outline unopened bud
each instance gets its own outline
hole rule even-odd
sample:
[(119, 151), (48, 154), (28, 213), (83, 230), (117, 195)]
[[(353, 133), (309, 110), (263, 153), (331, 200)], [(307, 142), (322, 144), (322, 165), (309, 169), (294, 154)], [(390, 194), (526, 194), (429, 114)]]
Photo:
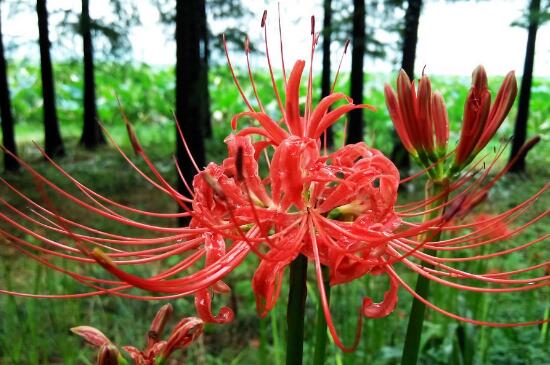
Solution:
[(177, 349), (183, 349), (193, 342), (202, 334), (204, 323), (201, 319), (194, 317), (189, 317), (183, 319), (175, 326), (167, 342), (163, 352), (162, 357), (167, 358), (171, 355), (171, 353)]
[(472, 85), (478, 92), (482, 90), (484, 90), (488, 88), (487, 75), (485, 70), (483, 66), (479, 64), (479, 66), (475, 68), (472, 74)]
[(97, 365), (120, 365), (118, 360), (120, 356), (119, 350), (112, 344), (108, 343), (101, 346), (101, 347), (98, 353)]
[(102, 346), (106, 344), (110, 344), (111, 342), (102, 332), (97, 329), (93, 327), (87, 326), (79, 326), (71, 328), (72, 332), (81, 337), (86, 341), (92, 345), (98, 347)]
[(166, 304), (160, 308), (152, 322), (148, 334), (148, 347), (151, 346), (160, 339), (160, 336), (167, 322), (170, 318), (173, 312), (173, 308), (171, 304)]

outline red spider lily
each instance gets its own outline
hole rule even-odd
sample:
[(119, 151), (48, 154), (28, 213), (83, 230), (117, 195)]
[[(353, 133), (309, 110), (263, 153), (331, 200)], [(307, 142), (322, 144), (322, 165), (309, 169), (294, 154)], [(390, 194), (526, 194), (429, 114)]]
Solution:
[[(203, 320), (193, 317), (184, 318), (174, 327), (169, 337), (166, 341), (160, 339), (165, 326), (171, 316), (173, 309), (171, 305), (167, 304), (160, 309), (154, 319), (147, 334), (147, 347), (142, 351), (133, 346), (124, 346), (122, 347), (131, 357), (135, 365), (156, 365), (163, 364), (177, 349), (184, 349), (192, 343), (202, 334), (203, 328)], [(80, 336), (89, 343), (95, 347), (99, 347), (97, 365), (116, 365), (126, 363), (122, 358), (118, 349), (100, 330), (87, 326), (80, 326), (71, 329), (72, 332)]]
[(447, 113), (444, 101), (441, 95), (437, 93), (432, 93), (431, 83), (428, 77), (423, 74), (418, 84), (418, 92), (415, 91), (414, 82), (410, 80), (405, 71), (401, 70), (397, 79), (397, 96), (390, 85), (386, 84), (384, 90), (388, 109), (395, 128), (406, 149), (416, 158), (424, 158), (429, 157), (433, 162), (446, 153), (447, 144), (449, 137), (449, 126)]
[(483, 66), (478, 66), (474, 71), (472, 75), (472, 86), (467, 97), (465, 104), (463, 126), (454, 164), (459, 168), (470, 162), (487, 144), (496, 132), (504, 120), (512, 106), (517, 93), (517, 84), (513, 70), (507, 74), (498, 92), (493, 105), (491, 105), (491, 96), (487, 84), (487, 76)]
[(494, 216), (490, 214), (478, 214), (474, 216), (473, 221), (475, 225), (473, 229), (479, 232), (483, 232), (483, 238), (496, 238), (505, 237), (510, 234), (510, 228), (505, 222)]
[[(80, 194), (69, 194), (21, 160), (22, 165), (41, 184), (93, 215), (145, 232), (134, 237), (111, 233), (62, 216), (50, 204), (40, 205), (2, 179), (5, 185), (32, 207), (34, 214), (28, 214), (0, 198), (6, 210), (0, 213), (0, 218), (16, 230), (28, 235), (28, 240), (0, 227), (0, 232), (15, 249), (53, 269), (64, 273), (93, 289), (89, 292), (69, 295), (34, 295), (4, 291), (9, 294), (45, 297), (80, 297), (108, 294), (140, 299), (171, 298), (194, 294), (198, 314), (207, 322), (227, 322), (233, 318), (233, 312), (224, 306), (216, 316), (212, 310), (213, 295), (226, 293), (230, 289), (223, 281), (251, 252), (261, 259), (252, 279), (258, 313), (263, 317), (277, 303), (286, 267), (300, 254), (314, 262), (321, 299), (329, 329), (337, 346), (347, 350), (338, 337), (330, 313), (321, 271), (323, 265), (329, 268), (331, 285), (343, 284), (370, 275), (387, 275), (390, 287), (379, 304), (367, 296), (360, 303), (360, 316), (379, 317), (389, 315), (396, 306), (399, 285), (438, 312), (467, 322), (495, 326), (531, 325), (543, 322), (496, 323), (464, 318), (446, 311), (416, 294), (398, 273), (399, 265), (439, 283), (456, 289), (488, 293), (523, 291), (548, 286), (550, 276), (538, 273), (548, 262), (496, 274), (466, 272), (461, 263), (476, 260), (486, 260), (524, 250), (549, 238), (546, 234), (531, 241), (505, 248), (499, 244), (515, 237), (525, 229), (548, 215), (548, 210), (538, 213), (527, 222), (495, 238), (485, 236), (497, 220), (510, 225), (527, 211), (547, 189), (548, 183), (537, 194), (509, 210), (474, 223), (457, 224), (455, 218), (466, 214), (486, 197), (489, 190), (507, 171), (508, 166), (492, 176), (496, 160), (485, 166), (482, 161), (471, 164), (459, 179), (449, 182), (442, 193), (426, 200), (396, 205), (398, 187), (414, 178), (401, 179), (395, 165), (379, 151), (361, 143), (345, 146), (333, 152), (322, 151), (320, 139), (327, 128), (353, 109), (374, 109), (366, 104), (356, 104), (342, 93), (332, 93), (313, 107), (311, 63), (318, 36), (312, 27), (312, 47), (304, 111), (299, 111), (300, 82), (306, 61), (297, 61), (287, 79), (284, 70), (285, 99), (283, 104), (271, 65), (266, 32), (266, 53), (280, 116), (275, 118), (266, 114), (249, 67), (248, 72), (259, 110), (254, 108), (242, 89), (227, 56), (234, 80), (249, 110), (234, 117), (231, 122), (236, 133), (227, 137), (228, 155), (220, 165), (212, 163), (197, 172), (188, 198), (171, 187), (147, 156), (129, 124), (128, 130), (134, 150), (151, 170), (144, 172), (113, 142), (115, 146), (132, 167), (161, 193), (173, 198), (185, 213), (165, 213), (144, 211), (112, 200), (97, 193), (66, 173), (61, 166), (50, 160), (51, 164), (79, 190)], [(432, 92), (428, 78), (422, 79), (418, 98), (406, 76), (400, 75), (402, 95), (398, 99), (386, 88), (392, 118), (399, 117), (396, 127), (410, 152), (425, 153), (432, 162), (419, 174), (430, 173), (444, 156), (448, 135), (448, 125), (443, 100)], [(115, 280), (92, 277), (57, 265), (43, 254), (72, 260), (86, 265), (99, 263), (119, 279)], [(150, 265), (176, 256), (182, 259), (146, 279), (122, 269), (127, 265)], [(181, 228), (142, 222), (135, 216), (168, 220), (183, 216), (191, 217), (189, 226)], [(163, 296), (142, 296), (127, 292), (134, 286)], [(245, 116), (258, 123), (237, 131), (237, 122)], [(258, 169), (263, 157), (270, 170), (263, 176)], [(433, 129), (435, 136), (417, 128), (416, 122)], [(486, 246), (491, 253), (477, 254), (470, 249)], [(48, 239), (44, 231), (63, 236), (65, 240)], [(431, 212), (443, 212), (435, 218), (418, 221)], [(432, 240), (439, 231), (449, 235), (448, 239)], [(401, 110), (400, 102), (406, 107), (407, 116)], [(478, 229), (467, 233), (463, 231), (474, 226)], [(443, 258), (432, 253), (448, 252)], [(439, 203), (443, 196), (450, 196), (447, 201)], [(265, 13), (261, 23), (265, 30)]]
[[(446, 154), (447, 144), (449, 137), (449, 126), (447, 113), (444, 101), (441, 95), (437, 93), (432, 93), (430, 80), (424, 74), (419, 81), (417, 93), (405, 71), (401, 70), (397, 79), (397, 96), (389, 84), (385, 85), (386, 104), (396, 130), (403, 144), (410, 154), (425, 166), (438, 162)], [(477, 66), (472, 75), (472, 86), (465, 101), (464, 116), (460, 139), (456, 150), (454, 162), (450, 169), (453, 174), (461, 170), (473, 160), (492, 138), (504, 120), (513, 105), (517, 92), (517, 86), (514, 72), (509, 72), (503, 82), (492, 106), (490, 93), (487, 83), (487, 76), (483, 66)], [(442, 176), (433, 176), (437, 179)]]

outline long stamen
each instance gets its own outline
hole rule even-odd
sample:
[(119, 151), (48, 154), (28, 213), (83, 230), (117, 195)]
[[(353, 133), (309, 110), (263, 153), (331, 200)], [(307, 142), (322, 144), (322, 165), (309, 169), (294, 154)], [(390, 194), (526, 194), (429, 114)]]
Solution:
[(195, 168), (196, 173), (199, 173), (201, 170), (197, 164), (192, 154), (188, 145), (184, 134), (181, 128), (174, 111), (173, 116), (178, 133), (178, 135), (182, 142), (186, 151), (188, 157), (192, 163), (194, 168)]
[(287, 84), (287, 79), (284, 59), (283, 46), (282, 32), (281, 21), (280, 4), (278, 1), (278, 21), (279, 35), (280, 45), (281, 61), (282, 67), (283, 77), (285, 88), (286, 90)]
[(250, 49), (249, 40), (247, 36), (245, 39), (245, 53), (249, 77), (253, 90), (256, 99), (259, 107), (262, 113), (265, 113), (265, 111), (258, 94), (252, 71), (251, 69), (249, 56), (250, 52)]
[(312, 95), (313, 65), (315, 49), (319, 36), (320, 35), (315, 33), (315, 17), (311, 15), (311, 34), (312, 40), (311, 47), (310, 60), (308, 80), (307, 89), (307, 93), (305, 110), (304, 125), (303, 130), (308, 124), (309, 120), (312, 109)]
[(450, 312), (446, 311), (430, 302), (418, 294), (406, 283), (397, 274), (392, 268), (388, 268), (388, 271), (405, 289), (407, 291), (417, 299), (432, 309), (444, 315), (457, 320), (465, 322), (479, 325), (483, 325), (491, 327), (512, 327), (529, 326), (541, 324), (550, 322), (550, 319), (535, 321), (515, 323), (501, 323), (475, 320), (470, 318), (463, 317)]
[(348, 47), (350, 43), (350, 41), (348, 38), (345, 42), (344, 46), (344, 50), (340, 59), (339, 63), (331, 89), (330, 93), (332, 94), (334, 91), (339, 75), (341, 67), (344, 57), (347, 52)]
[[(183, 175), (183, 172), (182, 172), (178, 162), (176, 156), (172, 156), (173, 162), (179, 178), (180, 180), (184, 185), (189, 195), (192, 199), (195, 197), (195, 193)], [(190, 214), (188, 213), (181, 213), (184, 214)]]
[(264, 30), (264, 39), (266, 55), (268, 66), (273, 88), (278, 104), (282, 117), (282, 118), (289, 129), (289, 126), (284, 108), (275, 79), (270, 59), (269, 52), (267, 32), (267, 22), (266, 24), (267, 16), (267, 11), (265, 9), (262, 17), (261, 26)]
[(362, 317), (359, 313), (357, 328), (354, 340), (350, 347), (346, 347), (341, 341), (337, 333), (332, 319), (324, 285), (317, 241), (315, 234), (314, 223), (310, 217), (308, 220), (310, 238), (312, 246), (317, 280), (317, 285), (320, 292), (320, 297), (327, 326), (336, 345), (344, 352), (353, 352), (357, 347), (359, 343), (362, 327)]
[(248, 108), (250, 112), (255, 112), (254, 108), (252, 106), (245, 95), (236, 76), (233, 68), (231, 63), (229, 54), (226, 41), (225, 34), (222, 35), (222, 40), (227, 61), (232, 77), (237, 88), (240, 94), (243, 101), (244, 101)]

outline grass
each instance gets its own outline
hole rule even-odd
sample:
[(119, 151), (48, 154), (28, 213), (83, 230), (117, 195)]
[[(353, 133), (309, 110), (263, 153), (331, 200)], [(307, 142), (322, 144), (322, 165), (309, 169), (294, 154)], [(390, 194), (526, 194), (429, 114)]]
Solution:
[[(142, 346), (149, 322), (163, 302), (143, 302), (107, 296), (76, 300), (40, 300), (0, 295), (0, 364), (93, 364), (94, 352), (68, 331), (70, 327), (86, 324), (102, 329), (115, 343)], [(117, 91), (145, 146), (155, 163), (165, 175), (175, 177), (171, 156), (175, 142), (170, 110), (172, 83), (170, 70), (159, 70), (101, 65), (98, 71), (98, 91), (101, 117), (115, 138), (128, 151), (129, 147), (112, 92)], [(237, 310), (236, 320), (228, 326), (208, 326), (203, 340), (186, 351), (179, 360), (189, 364), (255, 364), (266, 358), (274, 364), (284, 364), (286, 287), (276, 307), (268, 317), (260, 321), (256, 315), (250, 281), (258, 260), (251, 256), (227, 279), (233, 288), (232, 296), (216, 297), (215, 306), (230, 302)], [(495, 329), (462, 324), (429, 311), (423, 334), (421, 364), (544, 364), (550, 356), (550, 342), (544, 327)], [(60, 161), (62, 166), (81, 181), (98, 192), (138, 208), (159, 211), (175, 211), (175, 206), (169, 199), (163, 198), (134, 173), (110, 146), (88, 153), (77, 146), (81, 111), (78, 107), (78, 65), (59, 65), (56, 70), (62, 131), (66, 140), (68, 156)], [(456, 291), (434, 285), (432, 299), (438, 304), (459, 314), (487, 320), (517, 321), (541, 318), (548, 313), (550, 294), (548, 289), (511, 295), (478, 295)], [(402, 290), (398, 307), (388, 318), (365, 321), (363, 338), (358, 351), (352, 354), (343, 354), (329, 341), (326, 364), (395, 364), (399, 362), (411, 298)], [(34, 166), (66, 190), (74, 188), (39, 157), (30, 140), (41, 142), (39, 92), (29, 80), (36, 76), (36, 69), (27, 64), (26, 72), (17, 73), (14, 108), (19, 121), (16, 132), (21, 155)], [(46, 269), (21, 256), (9, 246), (2, 245), (0, 253), (0, 288), (36, 293), (80, 293), (84, 288), (67, 277)], [(490, 212), (502, 211), (530, 196), (550, 179), (547, 140), (530, 155), (528, 175), (505, 177), (495, 188), (483, 209)], [(348, 285), (334, 287), (332, 293), (332, 311), (338, 328), (347, 344), (351, 341), (356, 323), (356, 311), (364, 295), (371, 295), (378, 301), (388, 286), (385, 277), (369, 276)], [(209, 160), (220, 161), (225, 147), (220, 142), (229, 131), (228, 122), (231, 115), (242, 110), (242, 104), (225, 71), (220, 69), (211, 74), (211, 84), (214, 138), (207, 142)], [(367, 99), (380, 110), (375, 114), (368, 114), (368, 139), (386, 152), (390, 151), (389, 126), (381, 93), (382, 75), (372, 75), (367, 82)], [(443, 78), (434, 83), (447, 99), (452, 126), (456, 132), (467, 83), (465, 79)], [(549, 89), (550, 81), (544, 80), (534, 86), (532, 132), (548, 136), (549, 103), (543, 99)], [(543, 242), (530, 250), (494, 260), (495, 270), (524, 266), (523, 262), (539, 262), (549, 257)], [(84, 211), (53, 197), (52, 202), (66, 214), (113, 232), (132, 233), (103, 220), (93, 221)], [(39, 202), (42, 198), (28, 173), (3, 176)], [(317, 291), (310, 267), (306, 323), (314, 323), (316, 317)], [(194, 314), (192, 297), (172, 301), (177, 317)], [(518, 237), (515, 243), (528, 240), (547, 232), (544, 221)], [(306, 326), (305, 356), (313, 357), (313, 326)], [(0, 196), (21, 208), (25, 207), (2, 187)], [(542, 211), (550, 205), (547, 195), (534, 206), (533, 211)], [(416, 199), (422, 190), (418, 182), (404, 199)], [(258, 80), (261, 90), (268, 90), (268, 79), (264, 76)], [(408, 283), (414, 277), (399, 267)], [(501, 136), (510, 135), (510, 126), (505, 124)], [(102, 270), (94, 268), (92, 274), (108, 277)], [(478, 263), (472, 262), (466, 268), (476, 271)], [(275, 104), (271, 101), (266, 108), (274, 110)]]

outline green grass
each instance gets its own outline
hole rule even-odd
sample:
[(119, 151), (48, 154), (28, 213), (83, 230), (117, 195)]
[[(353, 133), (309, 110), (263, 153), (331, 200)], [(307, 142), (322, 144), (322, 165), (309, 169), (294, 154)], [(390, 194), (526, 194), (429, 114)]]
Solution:
[[(163, 302), (143, 302), (107, 296), (76, 300), (51, 300), (22, 298), (0, 295), (0, 364), (92, 364), (94, 352), (68, 331), (70, 327), (87, 324), (100, 328), (117, 344), (142, 346), (150, 320)], [(116, 140), (129, 152), (129, 146), (113, 94), (118, 94), (146, 149), (164, 174), (175, 179), (172, 157), (175, 140), (170, 108), (173, 104), (173, 77), (170, 70), (156, 70), (145, 66), (127, 67), (106, 64), (98, 66), (98, 98), (101, 118)], [(216, 297), (215, 306), (230, 302), (238, 306), (236, 321), (226, 326), (208, 326), (202, 342), (192, 346), (181, 358), (190, 364), (253, 364), (266, 357), (276, 364), (284, 364), (286, 285), (274, 311), (261, 323), (256, 315), (250, 281), (258, 260), (251, 256), (227, 279), (233, 288), (233, 297)], [(56, 66), (58, 101), (62, 132), (66, 140), (68, 156), (60, 161), (63, 167), (85, 184), (114, 199), (142, 209), (171, 212), (177, 209), (169, 198), (163, 198), (129, 168), (125, 161), (109, 146), (89, 153), (77, 147), (82, 112), (79, 106), (81, 83), (79, 65)], [(423, 335), (421, 364), (544, 364), (550, 356), (549, 338), (542, 327), (495, 329), (466, 325), (429, 311)], [(495, 187), (483, 209), (490, 212), (503, 211), (532, 195), (550, 179), (548, 138), (550, 103), (545, 99), (550, 89), (550, 80), (535, 81), (529, 132), (542, 134), (544, 141), (530, 154), (528, 175), (506, 177)], [(516, 321), (542, 318), (549, 305), (550, 294), (548, 289), (511, 295), (472, 295), (433, 285), (432, 299), (438, 304), (459, 314), (487, 320)], [(326, 364), (395, 364), (399, 362), (411, 299), (402, 289), (398, 308), (387, 318), (365, 321), (362, 341), (356, 353), (344, 355), (329, 341)], [(18, 121), (16, 133), (21, 155), (64, 189), (75, 190), (43, 160), (29, 141), (42, 141), (40, 98), (36, 66), (27, 65), (12, 74), (14, 109)], [(75, 293), (86, 289), (64, 275), (47, 270), (25, 258), (8, 246), (0, 245), (0, 288), (36, 293)], [(351, 341), (356, 323), (356, 312), (364, 294), (380, 301), (388, 281), (382, 276), (368, 276), (350, 284), (333, 288), (332, 312), (338, 329), (347, 344)], [(220, 161), (224, 153), (223, 137), (229, 132), (229, 117), (243, 109), (243, 104), (224, 67), (211, 73), (211, 85), (214, 137), (207, 144), (210, 160)], [(379, 109), (378, 113), (367, 113), (367, 140), (387, 152), (391, 149), (389, 120), (386, 114), (381, 89), (388, 76), (372, 75), (366, 81), (367, 101)], [(435, 89), (440, 89), (446, 98), (455, 139), (468, 79), (433, 78)], [(549, 257), (544, 242), (525, 252), (500, 258), (490, 263), (497, 269), (520, 267)], [(53, 204), (65, 214), (112, 232), (133, 233), (117, 225), (90, 217), (86, 212), (50, 195)], [(29, 174), (12, 174), (3, 176), (39, 202), (42, 198)], [(317, 292), (310, 264), (310, 283), (308, 291), (307, 323), (314, 323)], [(264, 73), (257, 81), (268, 109), (275, 110), (276, 105), (269, 89), (269, 80)], [(173, 301), (176, 317), (194, 314), (192, 297)], [(526, 241), (546, 232), (547, 219), (517, 238), (514, 242)], [(312, 357), (314, 328), (306, 325), (305, 355)], [(0, 195), (21, 208), (25, 206), (2, 186)], [(417, 199), (422, 190), (420, 181), (403, 199)], [(547, 195), (534, 206), (533, 211), (542, 211), (550, 205)], [(511, 135), (509, 122), (503, 126), (500, 136)], [(413, 276), (400, 266), (399, 270), (410, 283)], [(95, 275), (110, 277), (98, 268), (89, 270)], [(464, 267), (471, 270), (480, 269), (475, 262)], [(341, 90), (347, 89), (343, 76)], [(498, 80), (490, 85), (495, 91)]]

